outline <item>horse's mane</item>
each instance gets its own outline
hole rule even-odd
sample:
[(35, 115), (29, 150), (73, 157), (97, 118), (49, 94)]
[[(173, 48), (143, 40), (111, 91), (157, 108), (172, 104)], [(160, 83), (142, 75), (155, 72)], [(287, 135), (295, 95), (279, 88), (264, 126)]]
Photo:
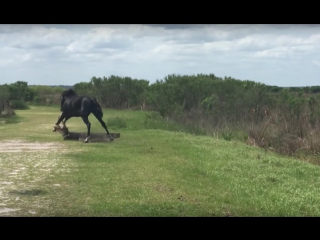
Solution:
[(61, 95), (63, 97), (68, 97), (77, 96), (77, 94), (73, 89), (70, 89), (63, 91)]

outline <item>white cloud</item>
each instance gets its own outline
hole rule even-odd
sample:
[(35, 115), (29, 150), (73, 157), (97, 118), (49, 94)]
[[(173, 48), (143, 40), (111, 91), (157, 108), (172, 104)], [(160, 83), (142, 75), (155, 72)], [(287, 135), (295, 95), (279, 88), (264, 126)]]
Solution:
[(24, 80), (31, 84), (46, 84), (47, 79), (52, 79), (47, 84), (72, 84), (82, 81), (89, 81), (92, 76), (120, 75), (146, 79), (152, 82), (173, 73), (184, 74), (213, 73), (218, 76), (231, 76), (235, 78), (255, 80), (269, 84), (275, 84), (275, 78), (278, 85), (316, 85), (318, 80), (318, 68), (320, 60), (320, 25), (204, 25), (90, 25), (0, 25), (0, 84)]

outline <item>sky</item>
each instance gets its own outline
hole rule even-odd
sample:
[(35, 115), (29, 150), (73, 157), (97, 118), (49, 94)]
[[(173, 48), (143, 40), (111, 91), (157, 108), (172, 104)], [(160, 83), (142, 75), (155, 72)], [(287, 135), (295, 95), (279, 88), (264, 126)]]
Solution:
[(0, 84), (9, 84), (18, 81), (24, 81), (31, 85), (73, 85), (80, 82), (89, 82), (92, 77), (108, 77), (112, 75), (148, 80), (150, 84), (165, 78), (169, 74), (191, 75), (196, 74), (213, 74), (218, 77), (230, 77), (241, 80), (249, 80), (266, 84), (284, 87), (297, 86), (311, 86), (320, 85), (320, 24), (292, 24), (288, 25), (278, 24), (269, 25), (247, 24), (166, 24), (120, 24), (116, 25), (102, 24), (86, 24), (44, 25), (38, 24), (16, 25), (0, 24)]

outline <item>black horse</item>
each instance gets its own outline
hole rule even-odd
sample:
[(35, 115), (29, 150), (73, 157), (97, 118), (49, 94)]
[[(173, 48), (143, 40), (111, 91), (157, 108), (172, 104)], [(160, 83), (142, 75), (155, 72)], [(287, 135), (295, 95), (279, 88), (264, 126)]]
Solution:
[[(102, 109), (98, 102), (97, 102), (96, 98), (87, 96), (78, 96), (74, 90), (70, 89), (62, 92), (60, 99), (61, 103), (61, 107), (60, 110), (62, 113), (55, 125), (57, 126), (62, 120), (64, 125), (67, 120), (73, 117), (81, 117), (83, 121), (87, 127), (87, 136), (84, 142), (87, 143), (90, 137), (90, 128), (91, 124), (88, 119), (88, 116), (92, 113), (98, 120), (106, 131), (109, 136), (110, 140), (113, 140), (113, 138), (110, 134), (105, 123), (102, 119), (103, 115)], [(55, 128), (52, 130), (55, 131)]]

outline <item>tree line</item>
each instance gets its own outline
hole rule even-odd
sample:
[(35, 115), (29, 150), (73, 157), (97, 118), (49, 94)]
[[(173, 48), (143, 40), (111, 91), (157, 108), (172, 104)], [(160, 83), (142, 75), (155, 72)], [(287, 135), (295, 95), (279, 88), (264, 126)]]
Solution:
[[(319, 104), (320, 96), (320, 86), (292, 87), (288, 88), (268, 85), (248, 80), (243, 81), (230, 77), (219, 78), (213, 74), (181, 75), (171, 74), (151, 84), (146, 79), (133, 79), (129, 77), (121, 77), (112, 75), (108, 77), (92, 77), (90, 81), (76, 83), (72, 88), (80, 95), (90, 95), (95, 97), (104, 108), (125, 109), (139, 109), (156, 111), (167, 121), (173, 121), (188, 126), (195, 131), (205, 134), (217, 134), (227, 139), (238, 137), (236, 131), (244, 132), (243, 140), (250, 141), (259, 146), (273, 148), (280, 152), (292, 154), (300, 150), (318, 152), (320, 144), (316, 136), (319, 124), (320, 110)], [(9, 114), (9, 106), (13, 109), (26, 109), (28, 104), (39, 105), (58, 105), (61, 92), (68, 86), (28, 86), (28, 82), (18, 81), (16, 83), (0, 85), (0, 111), (2, 115)]]

